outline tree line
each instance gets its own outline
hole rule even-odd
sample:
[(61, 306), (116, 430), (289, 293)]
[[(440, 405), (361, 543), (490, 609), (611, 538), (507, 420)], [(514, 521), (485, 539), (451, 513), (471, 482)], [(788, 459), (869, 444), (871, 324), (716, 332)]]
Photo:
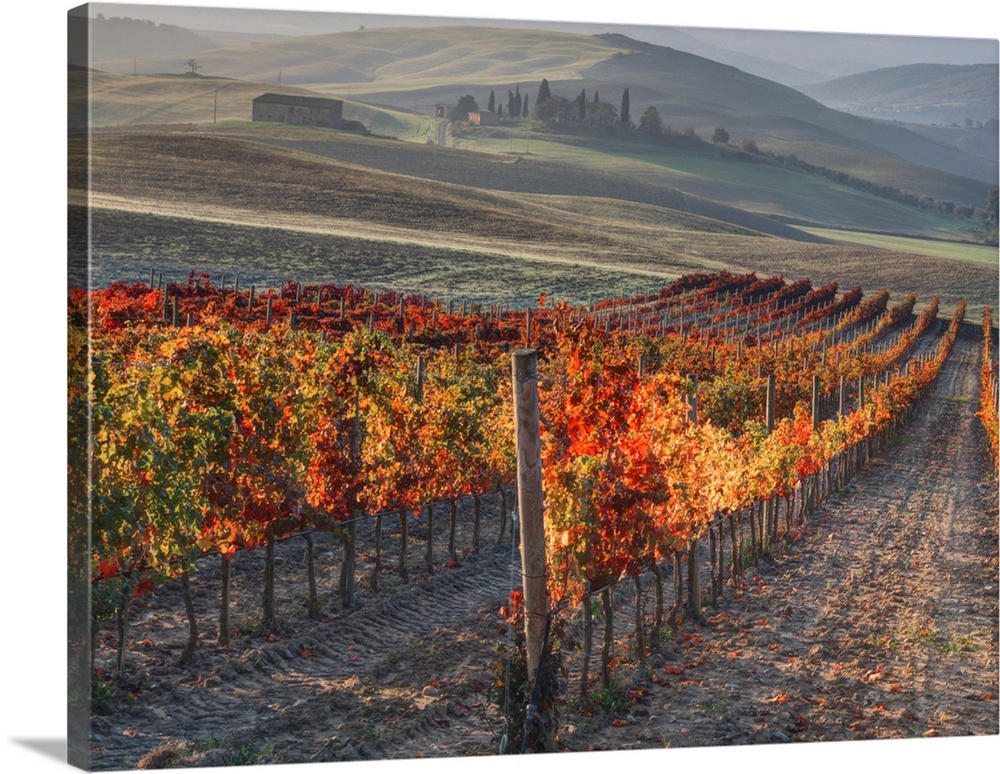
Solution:
[(793, 170), (823, 177), (836, 183), (885, 199), (929, 211), (937, 211), (943, 214), (966, 218), (984, 219), (993, 226), (995, 241), (996, 215), (990, 221), (990, 206), (995, 211), (995, 205), (990, 204), (989, 196), (996, 197), (996, 189), (992, 190), (988, 196), (985, 210), (970, 204), (957, 202), (904, 191), (895, 186), (881, 184), (838, 170), (811, 163), (799, 158), (794, 154), (783, 155), (768, 151), (761, 150), (753, 139), (744, 139), (739, 148), (746, 153), (764, 158)]
[[(513, 90), (508, 89), (506, 105), (497, 97), (496, 90), (491, 90), (486, 103), (486, 110), (496, 114), (500, 120), (519, 121), (530, 119), (549, 125), (567, 123), (572, 121), (606, 127), (631, 126), (628, 88), (624, 89), (619, 106), (602, 100), (597, 89), (589, 99), (585, 88), (572, 100), (552, 93), (547, 79), (543, 79), (533, 102), (527, 93), (522, 94), (518, 83)], [(473, 95), (465, 94), (448, 112), (449, 119), (455, 121), (465, 121), (469, 113), (481, 110), (479, 103)]]

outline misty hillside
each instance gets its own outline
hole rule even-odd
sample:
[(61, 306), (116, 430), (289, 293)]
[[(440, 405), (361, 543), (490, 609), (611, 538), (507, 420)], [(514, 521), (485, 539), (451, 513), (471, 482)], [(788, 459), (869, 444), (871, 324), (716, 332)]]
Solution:
[[(872, 70), (929, 62), (945, 62), (964, 66), (998, 61), (997, 41), (990, 39), (950, 38), (909, 35), (853, 34), (826, 32), (794, 32), (767, 30), (710, 29), (688, 29), (691, 45), (681, 48), (797, 88)], [(657, 36), (638, 37), (654, 43), (662, 43)]]
[[(665, 126), (680, 132), (690, 128), (710, 137), (715, 127), (725, 127), (735, 143), (751, 138), (763, 149), (805, 158), (829, 159), (837, 149), (882, 156), (991, 184), (997, 181), (996, 166), (991, 159), (896, 126), (836, 111), (792, 88), (719, 62), (672, 48), (638, 41), (618, 34), (591, 36), (532, 29), (464, 27), (373, 28), (202, 51), (198, 56), (201, 75), (306, 86), (318, 91), (430, 115), (436, 102), (452, 103), (469, 92), (485, 103), (491, 89), (502, 95), (519, 86), (532, 100), (543, 77), (550, 82), (553, 92), (573, 99), (582, 89), (599, 91), (605, 101), (617, 103), (625, 87), (630, 88), (633, 122), (651, 105), (658, 108)], [(132, 73), (178, 72), (177, 56), (149, 56), (136, 60), (103, 60), (101, 48), (94, 47), (94, 66), (109, 72)]]
[(165, 56), (174, 59), (180, 56), (187, 56), (218, 47), (217, 43), (201, 34), (177, 26), (155, 23), (151, 21), (116, 17), (107, 18), (100, 15), (90, 22), (91, 59), (130, 60), (138, 57)]
[[(213, 50), (198, 57), (206, 75), (265, 81), (282, 74), (282, 84), (366, 84), (377, 91), (399, 88), (416, 89), (464, 81), (482, 84), (526, 82), (545, 72), (551, 77), (577, 77), (580, 72), (618, 53), (616, 46), (593, 37), (538, 30), (510, 30), (467, 27), (435, 27), (355, 30), (351, 32), (307, 36)], [(131, 73), (132, 61), (117, 60), (97, 45), (92, 55), (95, 66), (110, 72)], [(160, 72), (171, 60), (161, 55), (150, 55), (139, 61), (139, 73)]]
[(647, 102), (656, 106), (665, 124), (679, 131), (690, 125), (700, 130), (723, 125), (734, 139), (753, 138), (760, 147), (811, 144), (880, 155), (990, 183), (997, 182), (995, 164), (984, 164), (988, 159), (948, 147), (904, 127), (868, 120), (829, 108), (801, 92), (702, 57), (617, 36), (601, 36), (618, 47), (628, 47), (631, 53), (604, 61), (585, 72), (585, 80), (594, 79), (608, 85), (617, 82), (629, 84), (633, 113), (638, 117)]
[(802, 88), (803, 92), (833, 108), (855, 114), (870, 115), (890, 120), (964, 125), (967, 119), (983, 122), (997, 119), (998, 70), (995, 64), (968, 65), (916, 64), (873, 70)]

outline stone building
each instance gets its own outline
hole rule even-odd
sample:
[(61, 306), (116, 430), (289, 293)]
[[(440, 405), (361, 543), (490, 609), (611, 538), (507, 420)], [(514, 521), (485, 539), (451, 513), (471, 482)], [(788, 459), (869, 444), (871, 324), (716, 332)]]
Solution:
[(497, 126), (501, 123), (498, 114), (492, 111), (486, 110), (471, 111), (467, 115), (469, 123), (478, 126)]
[(253, 99), (252, 121), (274, 122), (297, 125), (339, 128), (343, 125), (343, 104), (341, 100), (267, 93)]

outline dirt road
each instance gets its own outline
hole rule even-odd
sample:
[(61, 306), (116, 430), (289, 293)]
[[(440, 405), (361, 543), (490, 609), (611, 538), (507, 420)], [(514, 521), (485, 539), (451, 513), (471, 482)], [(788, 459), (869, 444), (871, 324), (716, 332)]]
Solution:
[[(639, 670), (622, 655), (615, 676), (625, 707), (583, 715), (572, 697), (564, 707), (560, 743), (569, 751), (998, 733), (997, 503), (982, 430), (977, 419), (978, 341), (962, 338), (902, 438), (819, 510), (797, 541), (734, 594), (731, 589), (702, 626), (687, 625)], [(395, 526), (386, 520), (385, 562), (377, 595), (363, 582), (359, 610), (339, 610), (334, 602), (340, 550), (327, 540), (318, 545), (324, 620), (305, 618), (302, 542), (290, 540), (278, 549), (280, 635), (268, 642), (254, 628), (259, 599), (260, 552), (239, 554), (234, 567), (233, 608), (239, 630), (227, 650), (213, 647), (219, 567), (206, 559), (193, 582), (204, 643), (193, 668), (173, 667), (186, 635), (179, 591), (167, 587), (135, 608), (129, 658), (135, 696), (114, 695), (99, 705), (92, 729), (95, 769), (491, 754), (496, 751), (497, 714), (484, 700), (500, 641), (498, 609), (505, 599), (516, 563), (509, 542), (496, 543), (499, 503), (486, 502), (483, 549), (446, 568), (447, 554), (439, 547), (435, 573), (413, 573), (407, 585), (395, 576)], [(109, 665), (114, 645), (113, 626), (99, 631), (98, 664)], [(421, 566), (423, 521), (414, 524), (411, 568)], [(580, 654), (567, 652), (570, 697), (576, 690)], [(458, 545), (469, 548), (468, 514), (464, 511)], [(620, 632), (627, 633), (627, 593), (622, 591)], [(373, 558), (365, 557), (358, 574), (368, 577)]]

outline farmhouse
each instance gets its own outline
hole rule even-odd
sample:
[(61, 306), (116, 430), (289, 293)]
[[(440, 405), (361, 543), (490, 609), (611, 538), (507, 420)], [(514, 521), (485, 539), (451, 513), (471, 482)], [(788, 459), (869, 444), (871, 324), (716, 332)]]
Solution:
[(476, 110), (468, 113), (467, 117), (470, 124), (481, 126), (498, 126), (500, 122), (498, 114), (492, 111), (486, 110)]
[(339, 128), (343, 125), (343, 104), (341, 100), (266, 93), (254, 99), (252, 121), (274, 122), (297, 125)]

